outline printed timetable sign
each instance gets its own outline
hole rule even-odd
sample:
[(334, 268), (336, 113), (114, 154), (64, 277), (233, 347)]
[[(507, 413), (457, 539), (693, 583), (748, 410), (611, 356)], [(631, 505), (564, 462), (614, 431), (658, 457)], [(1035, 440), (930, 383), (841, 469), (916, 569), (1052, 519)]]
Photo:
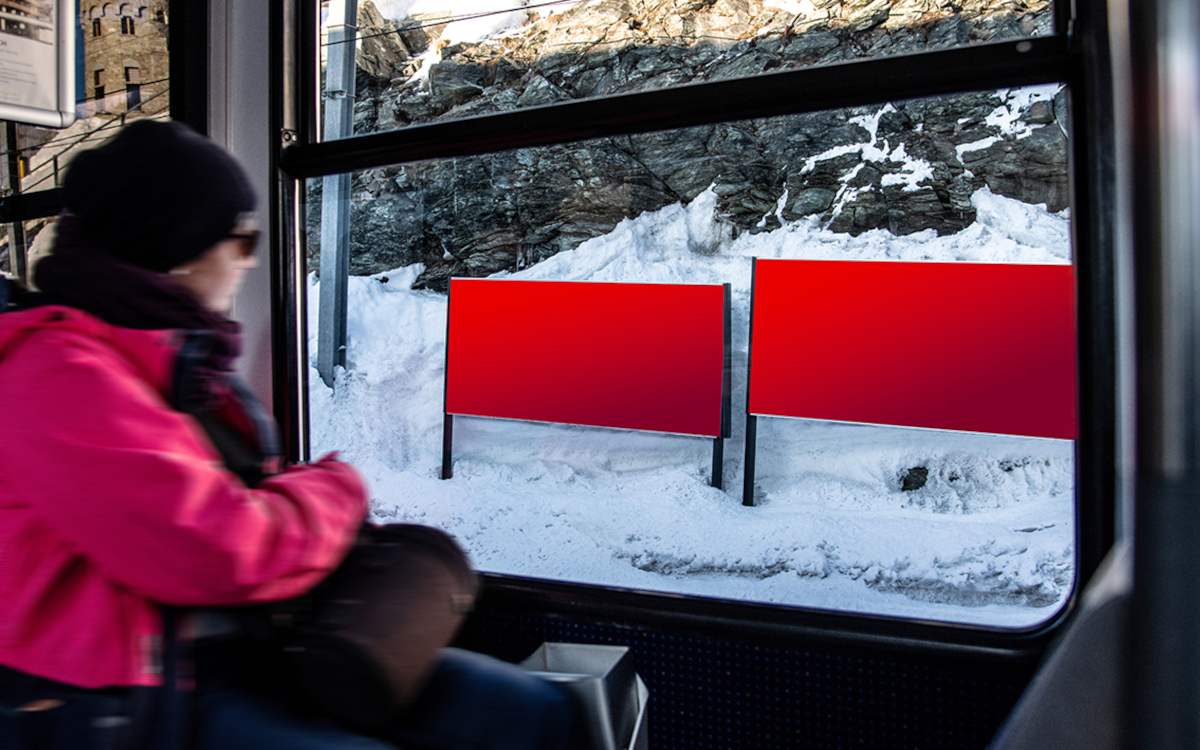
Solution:
[(74, 3), (67, 0), (11, 0), (0, 4), (0, 119), (58, 128), (65, 127), (75, 120), (74, 31)]
[(755, 270), (748, 412), (755, 415), (794, 417), (1067, 439), (1076, 438), (1076, 315), (1074, 267), (1068, 266), (956, 263), (777, 260), (757, 260)]
[(450, 284), (446, 394), (446, 414), (478, 416), (665, 432), (718, 438), (722, 435), (725, 346), (725, 287), (718, 285), (647, 284), (538, 281), (454, 278)]

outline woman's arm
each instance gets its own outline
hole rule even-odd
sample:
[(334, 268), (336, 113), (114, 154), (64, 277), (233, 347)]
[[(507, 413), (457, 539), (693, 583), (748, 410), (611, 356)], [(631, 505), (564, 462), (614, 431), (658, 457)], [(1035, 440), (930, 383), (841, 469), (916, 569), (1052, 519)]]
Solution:
[(26, 502), (41, 519), (109, 579), (150, 599), (176, 605), (228, 605), (287, 598), (307, 591), (341, 561), (365, 515), (366, 488), (354, 468), (333, 460), (291, 468), (250, 489), (226, 469), (193, 419), (172, 409), (128, 360), (105, 343), (68, 329), (39, 333), (4, 365), (5, 383), (14, 397), (0, 433), (16, 502)]

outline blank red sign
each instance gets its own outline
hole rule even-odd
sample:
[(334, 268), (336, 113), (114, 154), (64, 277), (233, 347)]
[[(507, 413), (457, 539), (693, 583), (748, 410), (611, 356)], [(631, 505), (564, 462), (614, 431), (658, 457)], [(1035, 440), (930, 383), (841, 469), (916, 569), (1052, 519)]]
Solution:
[(1076, 327), (1074, 267), (1070, 266), (783, 260), (756, 261), (749, 408), (753, 414), (1071, 439), (1076, 437)]
[(656, 431), (716, 437), (720, 435), (724, 357), (724, 290), (723, 286), (534, 281), (456, 278), (451, 280), (448, 339), (446, 412), (454, 414)]

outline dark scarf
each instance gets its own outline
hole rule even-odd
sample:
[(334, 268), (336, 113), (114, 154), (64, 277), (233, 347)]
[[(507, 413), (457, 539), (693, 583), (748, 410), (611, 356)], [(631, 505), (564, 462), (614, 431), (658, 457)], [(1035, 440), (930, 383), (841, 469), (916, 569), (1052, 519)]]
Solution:
[(208, 345), (196, 365), (195, 392), (190, 396), (211, 404), (226, 374), (232, 372), (234, 363), (241, 350), (241, 325), (204, 307), (193, 294), (164, 275), (121, 260), (95, 247), (75, 216), (60, 217), (53, 254), (39, 262), (35, 271), (35, 283), (42, 293), (44, 303), (65, 305), (85, 311), (112, 325), (141, 330), (177, 329), (205, 332)]

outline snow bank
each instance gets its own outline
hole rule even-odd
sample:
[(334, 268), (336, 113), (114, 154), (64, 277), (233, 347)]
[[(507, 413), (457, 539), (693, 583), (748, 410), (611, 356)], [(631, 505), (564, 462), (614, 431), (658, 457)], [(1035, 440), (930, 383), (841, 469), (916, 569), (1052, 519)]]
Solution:
[[(310, 402), (314, 452), (338, 449), (364, 472), (373, 489), (372, 514), (379, 521), (414, 521), (443, 527), (463, 541), (482, 570), (637, 589), (1003, 626), (1031, 626), (1055, 614), (1073, 585), (1074, 448), (1072, 442), (786, 419), (760, 419), (756, 476), (759, 506), (747, 509), (740, 503), (749, 300), (751, 257), (1039, 263), (1069, 263), (1068, 218), (982, 191), (973, 196), (978, 221), (956, 235), (938, 237), (932, 230), (900, 238), (880, 229), (854, 237), (830, 232), (809, 219), (773, 231), (736, 237), (715, 215), (716, 196), (709, 190), (687, 206), (677, 204), (621, 222), (613, 231), (520, 272), (501, 277), (558, 280), (730, 283), (733, 291), (734, 435), (726, 443), (726, 493), (707, 486), (712, 449), (709, 440), (602, 429), (464, 418), (455, 422), (455, 477), (444, 482), (436, 478), (440, 464), (446, 297), (409, 289), (421, 266), (350, 279), (349, 366), (331, 390), (312, 372)], [(309, 279), (310, 353), (315, 363), (318, 281)]]
[(457, 20), (447, 25), (439, 37), (449, 43), (480, 41), (523, 25), (529, 20), (529, 11), (523, 9), (529, 4), (528, 0), (459, 0), (452, 5), (432, 0), (384, 0), (375, 4), (381, 14), (387, 19), (401, 19), (424, 14), (448, 13)]

